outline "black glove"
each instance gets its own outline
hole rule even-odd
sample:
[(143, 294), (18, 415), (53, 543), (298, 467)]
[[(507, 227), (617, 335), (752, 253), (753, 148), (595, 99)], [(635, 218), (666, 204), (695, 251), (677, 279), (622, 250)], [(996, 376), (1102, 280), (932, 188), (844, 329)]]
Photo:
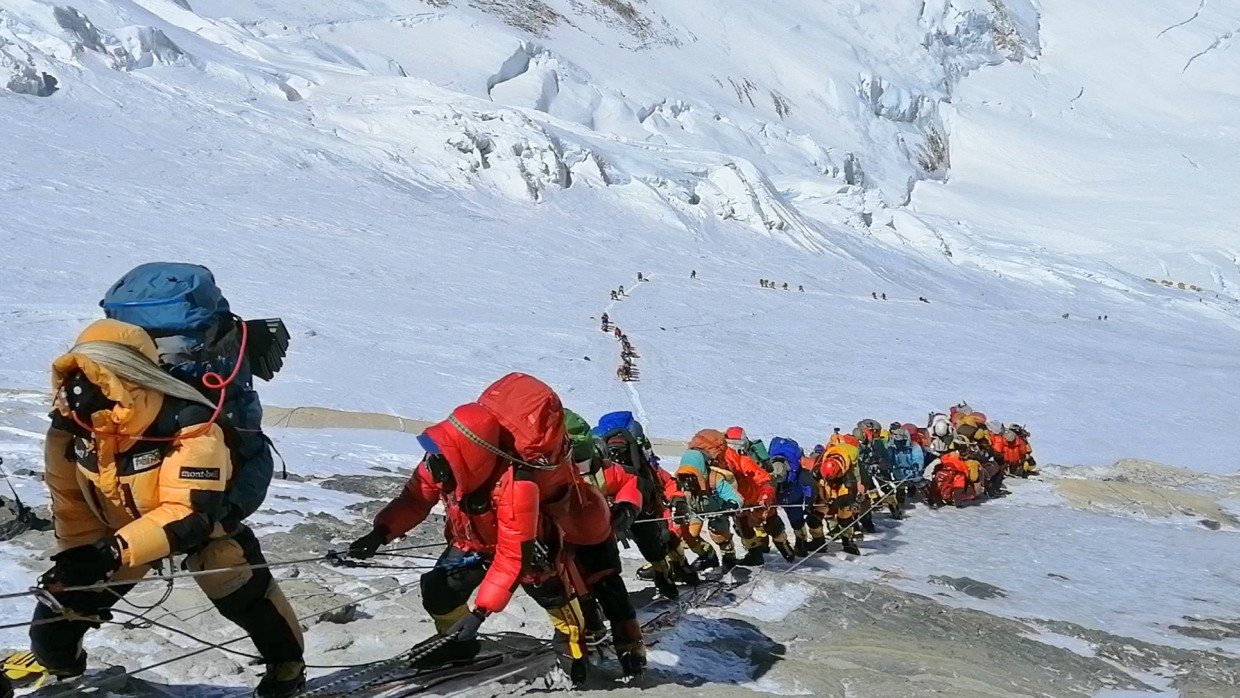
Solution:
[(683, 523), (687, 521), (690, 515), (690, 508), (686, 499), (681, 497), (677, 497), (671, 500), (671, 506), (673, 517), (675, 523)]
[(455, 623), (445, 634), (445, 636), (452, 637), (459, 642), (464, 642), (476, 639), (479, 628), (485, 619), (485, 615), (476, 609), (468, 613)]
[(114, 536), (92, 544), (79, 546), (62, 551), (52, 556), (54, 566), (51, 572), (51, 578), (57, 583), (67, 586), (88, 586), (105, 580), (120, 567), (120, 543)]
[(240, 508), (232, 503), (228, 504), (226, 513), (220, 518), (219, 522), (226, 533), (231, 534), (237, 531), (245, 517), (245, 513)]
[(637, 509), (631, 502), (621, 502), (614, 505), (612, 512), (612, 517), (613, 529), (618, 537), (628, 538), (630, 529), (637, 517)]
[(348, 551), (349, 556), (358, 559), (368, 559), (374, 556), (379, 548), (387, 542), (388, 532), (380, 527), (375, 527), (372, 531), (350, 544)]

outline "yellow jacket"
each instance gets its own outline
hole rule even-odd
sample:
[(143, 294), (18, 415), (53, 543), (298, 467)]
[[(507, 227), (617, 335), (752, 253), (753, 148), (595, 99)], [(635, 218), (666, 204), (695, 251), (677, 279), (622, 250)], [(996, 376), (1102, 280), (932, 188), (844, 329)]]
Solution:
[[(204, 428), (212, 414), (205, 407), (130, 384), (99, 363), (72, 351), (53, 362), (52, 387), (56, 395), (70, 372), (80, 370), (117, 406), (92, 415), (93, 433), (76, 425), (64, 404), (57, 405), (45, 447), (45, 481), (51, 492), (53, 517), (58, 544), (62, 549), (92, 543), (114, 533), (120, 539), (122, 564), (133, 568), (200, 545), (211, 537), (233, 471), (222, 429), (216, 423)], [(89, 326), (78, 339), (78, 344), (91, 341), (113, 342), (130, 346), (155, 361), (155, 343), (143, 329), (113, 320), (101, 320)]]

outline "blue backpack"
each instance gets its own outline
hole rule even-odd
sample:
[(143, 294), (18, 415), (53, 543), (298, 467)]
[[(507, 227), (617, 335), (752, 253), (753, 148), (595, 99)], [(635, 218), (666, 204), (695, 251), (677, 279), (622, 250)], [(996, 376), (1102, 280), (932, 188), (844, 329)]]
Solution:
[(782, 458), (787, 462), (789, 470), (787, 478), (787, 482), (794, 482), (798, 480), (801, 469), (801, 459), (804, 453), (798, 443), (793, 440), (781, 437), (774, 437), (771, 442), (768, 452), (771, 459)]
[(644, 445), (645, 439), (644, 429), (641, 424), (630, 411), (616, 411), (602, 416), (599, 420), (598, 424), (593, 431), (596, 435), (601, 436), (615, 429), (623, 429)]
[(647, 512), (653, 511), (658, 497), (658, 480), (653, 469), (658, 467), (658, 459), (648, 454), (650, 445), (640, 422), (628, 411), (618, 411), (603, 415), (591, 433), (605, 443), (609, 458), (620, 465), (627, 471), (637, 476), (639, 481), (639, 488), (643, 496), (643, 509)]
[(202, 377), (211, 372), (227, 379), (236, 369), (236, 377), (226, 389), (220, 423), (232, 455), (234, 474), (228, 495), (230, 509), (220, 519), (237, 522), (255, 512), (264, 501), (274, 469), (271, 442), (262, 431), (262, 406), (253, 386), (254, 375), (269, 381), (282, 366), (290, 337), (280, 319), (243, 321), (232, 313), (210, 270), (203, 266), (180, 263), (147, 263), (134, 268), (109, 288), (100, 304), (107, 317), (142, 327), (155, 339), (160, 364), (172, 375), (196, 388), (213, 403), (220, 400), (219, 390), (206, 388)]

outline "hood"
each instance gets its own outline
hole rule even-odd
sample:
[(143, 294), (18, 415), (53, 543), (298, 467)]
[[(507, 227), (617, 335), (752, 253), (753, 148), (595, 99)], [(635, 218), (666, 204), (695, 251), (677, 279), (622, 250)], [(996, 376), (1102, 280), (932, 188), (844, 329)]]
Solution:
[[(119, 377), (114, 369), (98, 358), (96, 351), (89, 351), (90, 356), (86, 355), (88, 348), (99, 348), (98, 343), (108, 343), (136, 350), (157, 366), (157, 353), (154, 341), (143, 328), (114, 320), (107, 319), (94, 322), (80, 334), (74, 347), (52, 363), (52, 384), (53, 396), (58, 394), (67, 376), (78, 369), (111, 400), (119, 404), (106, 411), (95, 413), (93, 427), (102, 431), (130, 436), (141, 435), (155, 420), (163, 404), (163, 394), (156, 390), (147, 389)], [(59, 405), (56, 410), (69, 417), (68, 408)]]
[(696, 476), (699, 482), (700, 488), (705, 492), (708, 482), (707, 477), (708, 471), (707, 456), (700, 451), (695, 449), (690, 449), (682, 455), (679, 466), (676, 472), (677, 477), (683, 474), (692, 474)]
[(564, 421), (571, 447), (572, 459), (575, 463), (584, 461), (591, 458), (596, 448), (595, 441), (591, 433), (591, 428), (588, 422), (578, 414), (568, 409), (564, 409)]
[(520, 373), (510, 373), (484, 390), (477, 403), (489, 411), (504, 428), (500, 447), (528, 463), (542, 463), (551, 468), (569, 464), (570, 448), (565, 424), (564, 411), (559, 397), (549, 386), (534, 377)]
[(698, 432), (687, 444), (689, 449), (700, 451), (706, 456), (709, 465), (717, 466), (724, 462), (728, 448), (724, 434), (717, 430), (705, 429)]
[(430, 439), (446, 457), (457, 485), (455, 495), (459, 498), (471, 493), (492, 480), (497, 472), (509, 464), (464, 434), (460, 427), (467, 429), (471, 434), (494, 447), (499, 443), (501, 426), (491, 412), (476, 403), (469, 403), (454, 409), (449, 419), (429, 427), (423, 432), (423, 436)]

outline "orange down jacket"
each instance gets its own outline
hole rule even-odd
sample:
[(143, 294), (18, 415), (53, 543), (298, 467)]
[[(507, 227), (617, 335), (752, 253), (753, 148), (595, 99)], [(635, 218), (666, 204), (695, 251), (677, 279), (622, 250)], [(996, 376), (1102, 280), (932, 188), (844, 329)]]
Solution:
[[(212, 414), (204, 407), (123, 381), (106, 367), (71, 350), (52, 364), (52, 388), (57, 393), (70, 373), (79, 370), (117, 405), (92, 416), (91, 432), (73, 423), (65, 406), (57, 405), (45, 445), (45, 482), (50, 491), (55, 532), (60, 549), (93, 543), (113, 534), (119, 539), (123, 566), (138, 567), (175, 553), (188, 552), (220, 532), (215, 525), (231, 475), (232, 465), (222, 430), (215, 423), (204, 429)], [(112, 320), (102, 320), (89, 325), (76, 342), (110, 342), (132, 347), (154, 362), (157, 356), (154, 342), (142, 328)]]

